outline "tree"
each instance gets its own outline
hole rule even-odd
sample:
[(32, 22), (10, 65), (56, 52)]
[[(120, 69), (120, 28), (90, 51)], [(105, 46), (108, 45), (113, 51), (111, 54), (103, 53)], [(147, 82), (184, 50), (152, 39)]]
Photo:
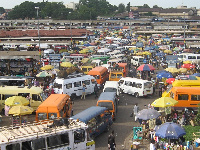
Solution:
[(130, 2), (129, 2), (126, 7), (126, 9), (129, 13), (130, 11)]
[(120, 3), (118, 7), (118, 13), (122, 13), (125, 12), (125, 5), (122, 3)]
[(151, 8), (147, 5), (149, 4), (145, 4), (144, 3), (143, 8)]
[(153, 8), (160, 8), (156, 5), (154, 5)]
[(0, 7), (0, 14), (1, 14), (5, 13), (5, 9), (2, 7)]

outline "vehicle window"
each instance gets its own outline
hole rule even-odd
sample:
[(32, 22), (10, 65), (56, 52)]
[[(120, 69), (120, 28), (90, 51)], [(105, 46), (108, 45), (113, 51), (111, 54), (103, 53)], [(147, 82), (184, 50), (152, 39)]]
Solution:
[(191, 101), (200, 101), (200, 95), (191, 95)]
[(136, 83), (136, 88), (142, 88), (142, 84), (140, 83)]
[(96, 121), (97, 123), (96, 118), (92, 118), (87, 124), (89, 128), (91, 128), (96, 125)]
[(197, 59), (200, 59), (200, 56), (197, 56)]
[(47, 137), (47, 142), (48, 148), (54, 147), (54, 148), (60, 145), (61, 145), (61, 139), (59, 135), (53, 135), (55, 136), (51, 136)]
[(6, 150), (19, 150), (20, 148), (20, 144), (18, 142), (17, 144), (13, 144), (9, 145), (6, 146)]
[(172, 91), (170, 94), (171, 99), (172, 98), (174, 98), (174, 93)]
[(65, 117), (63, 115), (64, 113), (63, 112), (64, 110), (63, 109), (59, 111), (61, 117)]
[[(87, 68), (82, 68), (82, 71), (87, 72)], [(89, 67), (88, 70), (89, 72)]]
[(69, 137), (68, 133), (65, 133), (60, 135), (61, 140), (61, 144), (68, 145), (69, 145)]
[(116, 74), (112, 73), (111, 74), (110, 78), (116, 78)]
[(46, 148), (45, 142), (45, 138), (38, 138), (40, 139), (36, 139), (32, 141), (32, 146), (34, 150), (45, 150)]
[(3, 95), (2, 93), (2, 100), (5, 100), (10, 97), (11, 97), (16, 95)]
[(125, 85), (129, 86), (130, 82), (131, 81), (125, 81)]
[(32, 149), (31, 145), (31, 141), (25, 141), (27, 142), (22, 142), (22, 150), (29, 150), (30, 149), (31, 150)]
[(77, 82), (74, 82), (74, 87), (80, 87), (81, 85), (81, 81)]
[(100, 79), (100, 76), (98, 75), (94, 76), (96, 75), (92, 76), (96, 79)]
[(152, 87), (152, 83), (151, 82), (147, 82), (145, 83), (144, 84), (144, 88), (151, 88)]
[(135, 82), (132, 82), (132, 87), (136, 87), (136, 86)]
[(94, 68), (88, 68), (88, 71), (92, 70)]
[(117, 92), (117, 89), (116, 88), (108, 87), (104, 89), (104, 92)]
[(188, 100), (188, 94), (178, 94), (178, 100)]
[(72, 83), (69, 83), (65, 85), (66, 87), (66, 89), (68, 89), (72, 88)]
[(122, 85), (124, 81), (125, 80), (120, 80), (119, 83), (119, 85)]
[(117, 74), (117, 78), (120, 78), (124, 76), (121, 74)]
[(49, 119), (53, 119), (52, 120), (57, 118), (57, 113), (48, 113)]
[(85, 140), (85, 131), (83, 130), (76, 130), (78, 131), (74, 131), (74, 142), (77, 143), (84, 142)]
[(37, 101), (42, 101), (40, 95), (34, 94), (31, 95), (32, 99), (32, 100)]
[(196, 59), (196, 56), (188, 56), (188, 59)]
[(47, 119), (47, 113), (38, 113), (38, 120), (43, 120)]
[(54, 88), (62, 89), (62, 84), (54, 83)]
[(95, 79), (91, 79), (92, 84), (95, 84), (96, 82), (96, 80)]
[(90, 85), (90, 80), (86, 80), (81, 82), (84, 83), (86, 85)]
[(103, 107), (105, 107), (109, 109), (109, 110), (113, 110), (113, 107), (112, 102), (100, 102), (99, 101), (98, 106)]

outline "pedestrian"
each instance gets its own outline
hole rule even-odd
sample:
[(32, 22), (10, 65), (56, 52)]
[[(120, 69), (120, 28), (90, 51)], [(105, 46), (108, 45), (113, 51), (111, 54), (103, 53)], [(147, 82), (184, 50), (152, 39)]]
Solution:
[(115, 142), (114, 129), (108, 137), (108, 149), (111, 150), (115, 150), (116, 144)]
[(82, 94), (81, 99), (84, 98), (85, 100), (85, 93), (86, 95), (85, 91), (86, 87), (84, 83), (82, 89)]
[(95, 98), (99, 97), (98, 96), (99, 89), (98, 88), (97, 83), (95, 83), (94, 90)]
[(154, 139), (153, 141), (152, 139), (150, 145), (150, 150), (156, 150), (155, 143)]
[(135, 103), (133, 110), (135, 117), (135, 123), (137, 120), (137, 116), (139, 109), (139, 107), (137, 103)]

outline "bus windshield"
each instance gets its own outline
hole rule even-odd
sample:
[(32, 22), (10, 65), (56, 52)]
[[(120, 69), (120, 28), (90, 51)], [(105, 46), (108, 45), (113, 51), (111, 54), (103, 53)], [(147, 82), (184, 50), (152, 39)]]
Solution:
[(109, 110), (113, 110), (112, 102), (100, 102), (99, 101), (98, 106), (103, 107), (105, 107), (109, 109)]
[(104, 92), (117, 92), (117, 89), (115, 88), (114, 88), (109, 87), (105, 88)]
[(152, 87), (152, 83), (151, 82), (147, 82), (145, 83), (144, 84), (144, 88), (151, 88)]

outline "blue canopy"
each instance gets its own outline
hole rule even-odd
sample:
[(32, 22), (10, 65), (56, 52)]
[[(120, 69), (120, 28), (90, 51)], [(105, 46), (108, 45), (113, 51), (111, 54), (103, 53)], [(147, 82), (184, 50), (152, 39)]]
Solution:
[(185, 130), (179, 125), (175, 123), (169, 122), (167, 122), (159, 126), (158, 127), (156, 131), (155, 135), (162, 138), (171, 139), (177, 139), (182, 136), (186, 134)]
[(102, 92), (99, 97), (98, 100), (110, 100), (114, 101), (116, 96), (116, 92)]
[(86, 123), (93, 118), (104, 112), (104, 111), (108, 109), (105, 107), (93, 106), (91, 107), (87, 108), (89, 109), (84, 110), (81, 112), (71, 117), (72, 119), (76, 120), (78, 119), (83, 122)]
[(173, 75), (171, 73), (167, 72), (163, 72), (159, 73), (155, 76), (160, 79), (163, 78), (173, 78)]

